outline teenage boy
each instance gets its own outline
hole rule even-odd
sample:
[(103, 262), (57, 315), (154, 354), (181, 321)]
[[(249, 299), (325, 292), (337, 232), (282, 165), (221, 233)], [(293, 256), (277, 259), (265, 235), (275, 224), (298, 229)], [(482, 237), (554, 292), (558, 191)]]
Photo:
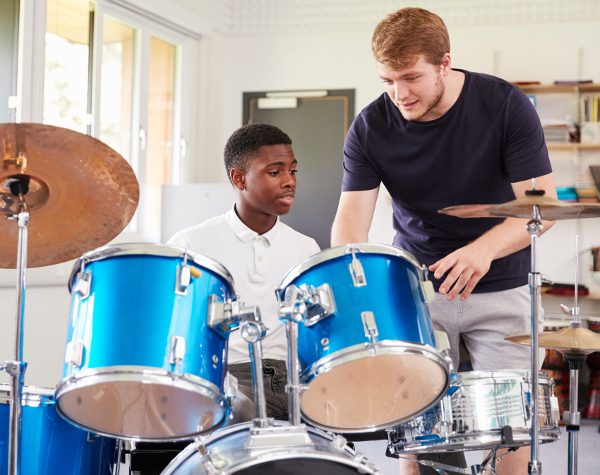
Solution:
[[(228, 140), (224, 151), (225, 167), (236, 196), (234, 206), (227, 213), (175, 234), (168, 243), (201, 253), (223, 264), (233, 276), (236, 293), (245, 305), (259, 305), (262, 319), (268, 330), (262, 342), (264, 375), (268, 417), (287, 421), (288, 413), (287, 395), (285, 391), (286, 379), (287, 342), (285, 327), (278, 317), (278, 307), (275, 291), (287, 271), (306, 258), (321, 250), (313, 239), (299, 233), (280, 221), (278, 217), (288, 214), (294, 200), (296, 185), (297, 161), (291, 146), (292, 140), (278, 128), (267, 124), (251, 124), (238, 129)], [(251, 367), (247, 343), (236, 330), (229, 336), (228, 371), (238, 379), (238, 393), (234, 403), (235, 418), (229, 424), (253, 420), (255, 416)]]
[[(530, 369), (530, 349), (504, 341), (504, 336), (530, 332), (530, 300), (528, 282), (530, 251), (526, 220), (514, 218), (462, 219), (437, 213), (439, 209), (452, 205), (502, 203), (524, 196), (534, 177), (538, 189), (546, 190), (546, 196), (556, 197), (551, 168), (540, 122), (535, 110), (525, 95), (515, 86), (496, 77), (451, 68), (449, 36), (443, 20), (431, 12), (418, 8), (405, 8), (389, 15), (376, 27), (372, 39), (372, 51), (386, 92), (361, 111), (347, 134), (344, 150), (344, 177), (341, 198), (332, 230), (332, 245), (366, 241), (381, 181), (390, 192), (393, 206), (394, 244), (407, 250), (429, 268), (438, 295), (430, 309), (435, 326), (445, 331), (450, 339), (451, 355), (456, 367), (460, 334), (464, 337), (475, 370), (510, 369)], [(498, 474), (527, 474), (528, 449), (522, 449), (508, 456), (499, 464)], [(417, 471), (403, 462), (404, 473)], [(544, 231), (554, 223), (544, 221)]]

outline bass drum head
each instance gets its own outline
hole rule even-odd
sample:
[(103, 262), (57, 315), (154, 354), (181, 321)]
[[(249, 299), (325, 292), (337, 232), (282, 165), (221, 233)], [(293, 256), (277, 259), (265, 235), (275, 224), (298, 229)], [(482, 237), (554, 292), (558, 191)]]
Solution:
[[(253, 423), (243, 423), (216, 431), (202, 440), (210, 455), (203, 459), (198, 449), (199, 441), (192, 443), (170, 463), (161, 475), (212, 475), (213, 472), (208, 470), (207, 464), (219, 473), (251, 475), (262, 475), (267, 474), (290, 475), (325, 474), (329, 475), (372, 474), (380, 474), (377, 467), (367, 462), (366, 458), (343, 443), (335, 443), (332, 435), (311, 427), (305, 427), (313, 445), (301, 446), (286, 446), (249, 449), (244, 446), (248, 440)], [(287, 422), (275, 421), (275, 427), (290, 426)]]

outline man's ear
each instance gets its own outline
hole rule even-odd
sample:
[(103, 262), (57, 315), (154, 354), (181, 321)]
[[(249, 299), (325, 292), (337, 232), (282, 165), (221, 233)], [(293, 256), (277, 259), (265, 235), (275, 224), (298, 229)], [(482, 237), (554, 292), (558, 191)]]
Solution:
[(446, 76), (450, 73), (451, 69), (451, 58), (449, 53), (445, 53), (442, 59), (442, 62), (440, 66), (442, 74)]
[(235, 187), (241, 191), (245, 190), (246, 184), (246, 174), (245, 172), (235, 168), (230, 169), (230, 178), (233, 185)]

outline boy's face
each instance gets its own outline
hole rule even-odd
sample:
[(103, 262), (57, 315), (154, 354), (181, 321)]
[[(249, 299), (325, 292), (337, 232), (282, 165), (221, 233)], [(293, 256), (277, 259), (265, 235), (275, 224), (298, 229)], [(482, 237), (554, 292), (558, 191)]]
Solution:
[(297, 161), (290, 145), (261, 146), (260, 155), (249, 161), (248, 168), (245, 172), (239, 172), (239, 185), (233, 181), (237, 188), (243, 190), (239, 195), (246, 206), (258, 213), (280, 216), (288, 213), (294, 200), (296, 185), (296, 171)]

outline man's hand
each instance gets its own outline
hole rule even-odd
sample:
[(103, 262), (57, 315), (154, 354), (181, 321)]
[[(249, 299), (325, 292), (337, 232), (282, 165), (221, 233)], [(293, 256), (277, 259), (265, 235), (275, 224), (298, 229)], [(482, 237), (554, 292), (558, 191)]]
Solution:
[[(440, 287), (440, 294), (447, 294), (446, 299), (451, 302), (462, 290), (461, 297), (462, 302), (469, 296), (480, 279), (488, 272), (493, 259), (492, 254), (488, 251), (476, 241), (453, 252), (429, 267), (430, 271), (434, 272), (435, 278), (440, 279), (448, 272), (447, 276)], [(448, 291), (454, 283), (454, 286), (448, 294)]]

